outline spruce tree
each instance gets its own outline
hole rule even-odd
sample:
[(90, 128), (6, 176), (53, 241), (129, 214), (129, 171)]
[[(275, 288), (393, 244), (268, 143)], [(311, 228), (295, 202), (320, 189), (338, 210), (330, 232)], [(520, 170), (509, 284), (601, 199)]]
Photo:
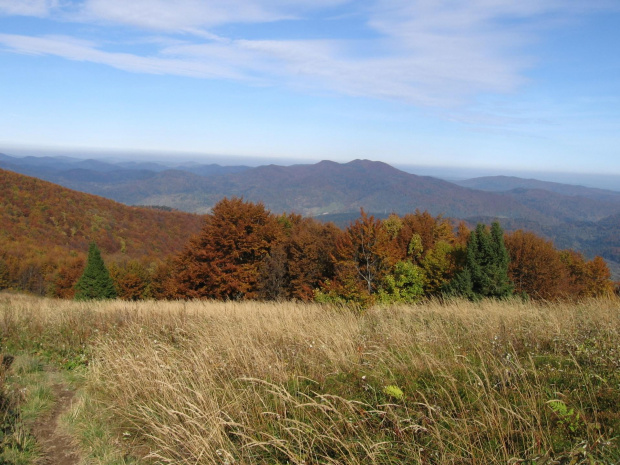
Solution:
[(513, 294), (514, 286), (508, 275), (508, 271), (510, 260), (509, 254), (505, 246), (504, 239), (504, 233), (498, 222), (493, 222), (491, 227), (490, 234), (492, 251), (494, 259), (490, 272), (492, 276), (491, 283), (489, 290), (489, 294), (494, 297), (503, 298), (507, 297)]
[(470, 236), (467, 245), (465, 268), (454, 278), (444, 290), (444, 294), (455, 296), (460, 296), (475, 300), (485, 297), (498, 298), (504, 298), (512, 295), (513, 287), (508, 276), (509, 255), (504, 244), (503, 231), (498, 222), (493, 222), (490, 232), (484, 224), (479, 224)]
[(95, 243), (90, 243), (87, 264), (85, 270), (75, 286), (76, 290), (75, 299), (78, 300), (104, 299), (113, 299), (117, 297), (117, 293), (113, 281), (110, 276), (109, 272), (104, 263), (99, 250)]

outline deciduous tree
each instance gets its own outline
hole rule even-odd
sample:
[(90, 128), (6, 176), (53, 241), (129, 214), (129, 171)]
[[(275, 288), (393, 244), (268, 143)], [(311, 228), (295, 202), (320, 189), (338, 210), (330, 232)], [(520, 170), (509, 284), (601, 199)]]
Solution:
[(360, 218), (353, 222), (337, 240), (336, 245), (336, 280), (345, 283), (357, 283), (357, 288), (368, 295), (372, 295), (377, 292), (384, 278), (398, 260), (391, 240), (387, 231), (380, 220), (368, 215), (362, 209)]
[(442, 240), (436, 243), (434, 248), (427, 253), (421, 261), (421, 267), (424, 271), (426, 276), (424, 288), (426, 294), (431, 295), (439, 294), (441, 289), (453, 277), (456, 267), (456, 261), (459, 250)]
[(560, 299), (569, 295), (570, 291), (568, 287), (569, 274), (567, 268), (561, 261), (559, 252), (555, 249), (552, 243), (531, 232), (519, 230), (506, 235), (505, 241), (510, 257), (510, 264), (508, 270), (509, 275), (515, 287), (515, 293), (522, 295), (526, 294), (533, 299), (552, 300)]
[(415, 240), (415, 250), (420, 252), (418, 258), (422, 258), (429, 251), (435, 248), (437, 242), (442, 241), (452, 244), (455, 238), (452, 226), (449, 221), (441, 216), (434, 217), (427, 211), (421, 212), (418, 210), (412, 214), (405, 214), (401, 221), (402, 225), (399, 230), (396, 240), (400, 254), (402, 260), (409, 255), (412, 249), (412, 240)]
[(282, 229), (275, 216), (265, 209), (264, 205), (247, 202), (240, 198), (224, 199), (215, 205), (211, 214), (206, 217), (205, 224), (200, 234), (191, 239), (185, 249), (178, 257), (174, 279), (176, 297), (187, 298), (206, 298), (240, 300), (258, 297), (258, 283), (260, 266), (268, 256), (273, 246), (277, 244), (282, 236)]
[(119, 298), (125, 300), (130, 300), (134, 301), (146, 298), (150, 282), (150, 277), (147, 269), (143, 264), (135, 260), (131, 260), (124, 263), (110, 265), (110, 274), (115, 284)]
[(614, 291), (614, 285), (611, 279), (611, 273), (607, 264), (603, 258), (597, 255), (594, 259), (587, 263), (588, 277), (588, 281), (583, 294), (588, 297), (600, 297), (613, 295)]
[(424, 270), (418, 266), (409, 261), (402, 261), (395, 264), (392, 274), (385, 275), (379, 294), (378, 302), (387, 303), (412, 303), (421, 299), (424, 294), (424, 288), (426, 280)]
[(70, 299), (74, 298), (76, 291), (75, 285), (79, 279), (84, 270), (85, 261), (83, 256), (80, 256), (65, 260), (65, 262), (59, 266), (52, 284), (51, 294), (55, 297)]

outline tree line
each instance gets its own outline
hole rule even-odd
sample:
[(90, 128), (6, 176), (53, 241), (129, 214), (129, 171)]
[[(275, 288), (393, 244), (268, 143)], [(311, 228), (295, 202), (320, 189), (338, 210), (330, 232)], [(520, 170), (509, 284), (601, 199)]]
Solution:
[(275, 215), (259, 204), (238, 198), (220, 200), (206, 217), (201, 232), (190, 239), (181, 252), (149, 267), (135, 260), (109, 265), (109, 275), (118, 296), (130, 300), (147, 298), (162, 299), (278, 300), (285, 299), (353, 304), (364, 306), (380, 303), (410, 303), (429, 297), (502, 298), (513, 296), (541, 300), (580, 299), (614, 294), (614, 284), (605, 262), (600, 256), (588, 261), (582, 254), (569, 250), (557, 250), (552, 243), (530, 232), (520, 231), (505, 233), (497, 221), (489, 227), (480, 223), (471, 231), (463, 221), (455, 225), (449, 219), (419, 211), (401, 216), (394, 214), (382, 220), (364, 212), (345, 229), (294, 214)]

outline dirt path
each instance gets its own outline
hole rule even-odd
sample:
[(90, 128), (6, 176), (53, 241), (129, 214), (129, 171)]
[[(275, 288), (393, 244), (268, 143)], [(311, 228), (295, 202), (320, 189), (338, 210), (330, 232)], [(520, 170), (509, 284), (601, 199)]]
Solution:
[(33, 426), (33, 434), (41, 448), (42, 456), (37, 462), (37, 464), (44, 465), (77, 465), (80, 459), (76, 446), (70, 437), (64, 432), (59, 424), (60, 416), (66, 412), (70, 407), (75, 393), (67, 386), (63, 384), (54, 384), (52, 387), (56, 401), (55, 405), (50, 412), (43, 417), (38, 419)]

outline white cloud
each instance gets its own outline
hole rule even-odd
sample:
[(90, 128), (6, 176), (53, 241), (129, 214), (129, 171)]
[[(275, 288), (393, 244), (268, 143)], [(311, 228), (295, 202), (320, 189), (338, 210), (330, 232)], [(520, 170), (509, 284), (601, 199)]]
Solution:
[(29, 16), (43, 17), (48, 15), (52, 10), (58, 6), (58, 0), (0, 0), (0, 14), (10, 15)]
[(295, 17), (310, 9), (318, 9), (345, 3), (349, 0), (298, 0), (293, 2), (284, 0), (213, 0), (209, 1), (199, 0), (85, 0), (81, 9), (83, 17), (95, 20), (101, 20), (147, 28), (169, 31), (174, 30), (189, 30), (223, 24), (268, 22)]
[[(69, 59), (94, 62), (133, 72), (180, 75), (193, 77), (243, 80), (256, 83), (331, 90), (350, 95), (401, 100), (412, 104), (431, 106), (454, 106), (470, 100), (479, 93), (508, 93), (517, 90), (526, 80), (526, 71), (534, 61), (524, 50), (534, 39), (532, 24), (539, 20), (541, 26), (551, 19), (618, 5), (607, 0), (519, 0), (376, 0), (362, 7), (352, 1), (349, 7), (375, 34), (374, 38), (309, 40), (292, 40), (272, 37), (260, 40), (233, 40), (213, 34), (213, 26), (235, 23), (261, 23), (301, 17), (311, 10), (322, 12), (344, 4), (349, 0), (174, 0), (85, 0), (81, 3), (67, 3), (74, 21), (104, 24), (121, 24), (140, 29), (158, 30), (170, 39), (160, 36), (157, 53), (151, 56), (105, 51), (100, 45), (62, 37), (33, 37), (0, 34), (0, 41), (7, 49), (21, 53), (49, 54)], [(0, 13), (44, 15), (58, 6), (55, 0), (0, 0)], [(175, 44), (170, 33), (184, 33), (184, 43)]]
[(0, 34), (0, 43), (12, 51), (25, 54), (57, 56), (76, 61), (85, 61), (102, 64), (130, 72), (156, 74), (170, 74), (182, 76), (201, 78), (210, 78), (242, 80), (246, 78), (237, 71), (219, 63), (210, 63), (169, 58), (151, 57), (144, 57), (128, 53), (108, 52), (98, 49), (93, 43), (60, 36), (33, 37), (18, 35)]

